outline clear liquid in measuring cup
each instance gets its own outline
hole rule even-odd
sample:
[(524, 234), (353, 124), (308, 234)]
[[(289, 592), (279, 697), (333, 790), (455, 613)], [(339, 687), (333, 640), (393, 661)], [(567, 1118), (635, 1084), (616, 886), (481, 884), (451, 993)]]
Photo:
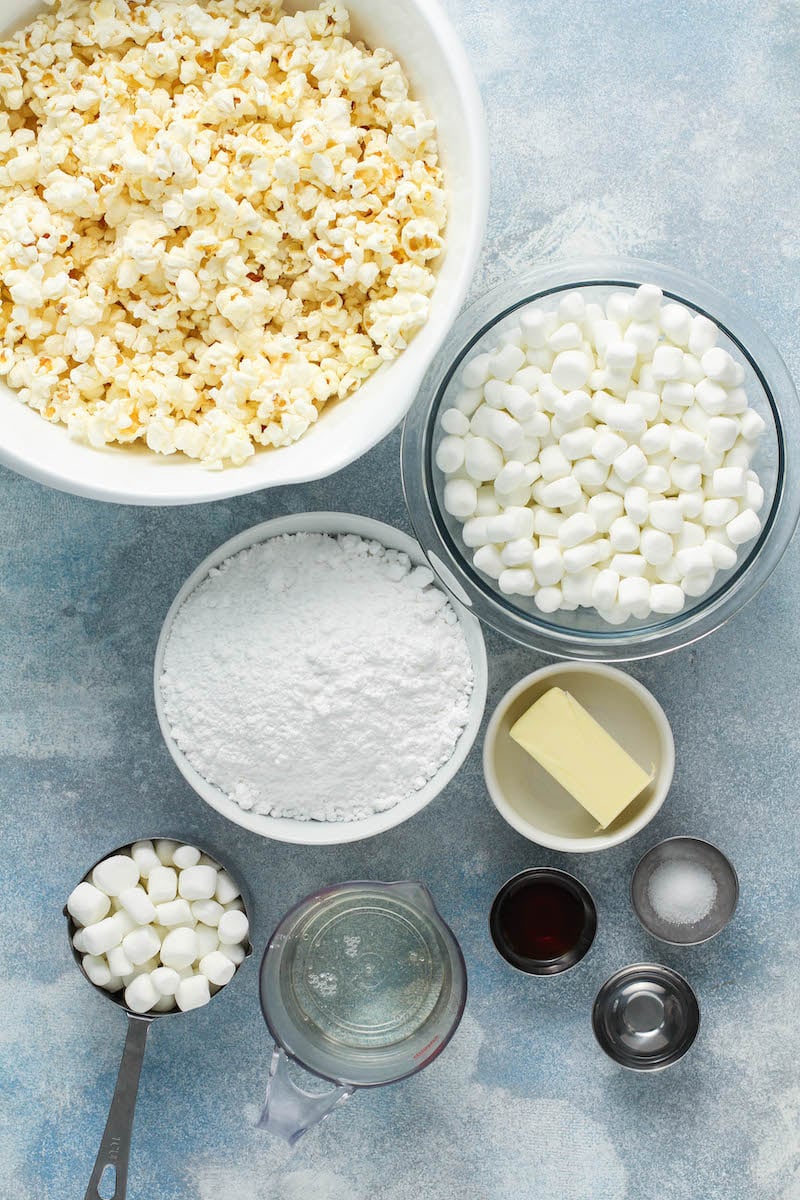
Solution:
[(385, 889), (376, 893), (362, 892), (345, 893), (311, 910), (292, 933), (293, 952), (287, 955), (282, 965), (282, 991), (288, 987), (295, 1007), (311, 1037), (321, 1037), (335, 1046), (379, 1050), (394, 1046), (416, 1033), (429, 1020), (449, 983), (449, 959), (441, 937), (425, 912)]

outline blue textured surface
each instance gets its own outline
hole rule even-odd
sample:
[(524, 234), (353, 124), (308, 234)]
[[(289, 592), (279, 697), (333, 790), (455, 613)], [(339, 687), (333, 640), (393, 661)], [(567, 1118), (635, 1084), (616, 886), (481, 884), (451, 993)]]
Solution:
[[(268, 1039), (258, 1011), (255, 957), (211, 1008), (154, 1027), (143, 1076), (129, 1193), (133, 1200), (418, 1200), (656, 1200), (799, 1200), (800, 1131), (797, 821), (800, 555), (795, 541), (767, 588), (736, 620), (697, 647), (631, 669), (659, 697), (674, 725), (678, 757), (674, 788), (658, 820), (629, 845), (578, 861), (540, 850), (513, 833), (495, 813), (484, 792), (477, 751), (448, 791), (419, 817), (376, 840), (346, 848), (295, 848), (266, 842), (230, 826), (198, 800), (174, 769), (158, 734), (151, 693), (151, 660), (160, 623), (184, 576), (223, 539), (269, 516), (304, 508), (350, 508), (408, 528), (401, 495), (396, 433), (362, 461), (328, 482), (198, 508), (148, 511), (112, 507), (59, 495), (4, 472), (0, 477), (3, 542), (0, 707), (4, 792), (0, 1039), (5, 1103), (0, 1129), (0, 1198), (66, 1200), (83, 1194), (105, 1119), (124, 1035), (121, 1014), (94, 994), (72, 964), (59, 911), (67, 893), (94, 858), (127, 840), (166, 829), (216, 844), (238, 864), (257, 897), (255, 940), (259, 949), (286, 906), (324, 881), (404, 876), (425, 879), (464, 947), (472, 981), (467, 1015), (450, 1048), (428, 1071), (398, 1086), (359, 1095), (291, 1151), (252, 1128), (268, 1062)], [(535, 0), (449, 0), (482, 84), (492, 137), (494, 184), (489, 240), (474, 292), (542, 259), (594, 252), (636, 252), (692, 270), (736, 298), (765, 327), (798, 375), (800, 8), (794, 0), (646, 3), (580, 0), (566, 7)], [(627, 907), (629, 871), (649, 844), (676, 832), (709, 836), (729, 852), (741, 874), (742, 902), (734, 925), (708, 947), (674, 951), (649, 941)], [(512, 974), (493, 951), (485, 926), (490, 899), (506, 876), (536, 862), (576, 869), (597, 897), (601, 928), (589, 957), (567, 977), (541, 982)], [(615, 1068), (594, 1046), (589, 1023), (590, 1000), (606, 975), (622, 964), (655, 956), (686, 973), (698, 991), (704, 1017), (691, 1056), (663, 1075), (639, 1076)], [(542, 661), (490, 635), (490, 708), (506, 687)]]

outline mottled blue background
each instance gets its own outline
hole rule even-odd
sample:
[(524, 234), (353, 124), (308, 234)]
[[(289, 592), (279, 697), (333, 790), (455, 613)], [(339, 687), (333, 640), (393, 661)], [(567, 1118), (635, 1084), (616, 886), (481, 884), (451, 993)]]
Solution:
[[(269, 516), (314, 507), (359, 511), (408, 528), (400, 491), (397, 433), (359, 463), (326, 482), (189, 509), (135, 510), (75, 499), (0, 473), (2, 517), (2, 903), (0, 1195), (4, 1200), (64, 1200), (82, 1196), (104, 1123), (124, 1034), (121, 1014), (94, 994), (71, 963), (59, 911), (67, 892), (97, 855), (127, 840), (168, 828), (219, 845), (240, 867), (257, 896), (257, 947), (289, 904), (324, 881), (405, 876), (425, 879), (464, 946), (472, 983), (467, 1015), (450, 1048), (427, 1072), (393, 1088), (361, 1093), (292, 1151), (252, 1129), (268, 1060), (268, 1039), (258, 1011), (255, 957), (212, 1007), (153, 1028), (137, 1115), (130, 1196), (158, 1200), (510, 1200), (799, 1200), (800, 1130), (797, 833), (800, 552), (795, 541), (766, 590), (728, 626), (693, 649), (631, 668), (667, 708), (678, 744), (675, 786), (657, 821), (629, 845), (578, 861), (540, 850), (515, 834), (497, 817), (484, 792), (477, 751), (446, 793), (423, 814), (376, 840), (346, 848), (311, 849), (271, 844), (223, 822), (181, 780), (159, 738), (151, 692), (151, 660), (160, 625), (176, 589), (197, 562), (225, 538)], [(595, 252), (635, 252), (687, 268), (733, 296), (767, 329), (797, 376), (800, 158), (800, 8), (795, 0), (573, 0), (450, 0), (448, 6), (468, 46), (488, 108), (494, 177), (489, 239), (473, 293), (543, 259)], [(708, 947), (673, 951), (647, 939), (626, 900), (630, 869), (650, 843), (676, 832), (709, 836), (730, 853), (741, 874), (742, 902), (734, 925)], [(600, 930), (590, 956), (568, 977), (540, 982), (513, 975), (494, 953), (485, 928), (489, 901), (506, 876), (536, 862), (575, 868), (599, 900)], [(605, 976), (622, 964), (655, 956), (686, 973), (698, 991), (704, 1020), (694, 1051), (669, 1073), (642, 1077), (617, 1069), (595, 1047), (588, 1022), (592, 996)], [(506, 687), (543, 660), (490, 635), (490, 708)]]

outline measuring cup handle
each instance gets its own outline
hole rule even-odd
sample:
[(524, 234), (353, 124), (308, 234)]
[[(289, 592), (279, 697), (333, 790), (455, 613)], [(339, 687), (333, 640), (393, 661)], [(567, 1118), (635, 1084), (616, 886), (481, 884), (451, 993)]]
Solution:
[(300, 1088), (290, 1079), (288, 1071), (288, 1060), (283, 1050), (276, 1045), (273, 1051), (264, 1107), (256, 1126), (281, 1137), (292, 1145), (311, 1127), (324, 1119), (335, 1107), (349, 1098), (356, 1089), (348, 1086), (336, 1086), (324, 1093), (309, 1093)]
[[(131, 1137), (139, 1080), (151, 1018), (129, 1015), (127, 1035), (111, 1105), (100, 1147), (84, 1200), (125, 1200)], [(106, 1169), (113, 1178), (113, 1193), (105, 1186), (102, 1197), (99, 1189), (102, 1177)]]

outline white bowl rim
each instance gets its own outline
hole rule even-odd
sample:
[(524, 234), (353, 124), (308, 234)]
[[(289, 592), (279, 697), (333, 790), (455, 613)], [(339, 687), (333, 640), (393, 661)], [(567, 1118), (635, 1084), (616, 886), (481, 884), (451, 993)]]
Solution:
[[(672, 784), (675, 764), (674, 736), (666, 713), (651, 692), (640, 682), (620, 669), (603, 663), (578, 660), (562, 660), (528, 674), (511, 687), (499, 700), (488, 723), (483, 744), (483, 766), (485, 782), (491, 798), (498, 812), (518, 833), (541, 846), (569, 853), (590, 853), (610, 848), (628, 841), (648, 825), (661, 809)], [(500, 723), (510, 704), (537, 682), (575, 670), (604, 677), (624, 686), (636, 696), (654, 719), (662, 743), (662, 758), (656, 773), (656, 787), (653, 797), (635, 819), (613, 833), (585, 838), (568, 837), (545, 832), (520, 817), (506, 799), (491, 761), (491, 753), (496, 743)]]
[(461, 625), (474, 643), (470, 648), (474, 678), (468, 719), (450, 759), (423, 788), (384, 812), (375, 813), (359, 821), (323, 822), (273, 817), (244, 810), (197, 772), (173, 740), (165, 712), (159, 683), (166, 644), (177, 612), (213, 567), (246, 548), (287, 533), (316, 532), (333, 535), (351, 533), (406, 552), (415, 564), (428, 566), (423, 551), (410, 535), (385, 523), (357, 514), (323, 510), (285, 515), (248, 528), (218, 546), (190, 574), (177, 593), (163, 622), (154, 656), (153, 678), (156, 713), (162, 737), (177, 768), (199, 797), (228, 820), (259, 835), (282, 842), (305, 845), (332, 845), (364, 840), (399, 825), (426, 807), (451, 782), (471, 751), (482, 723), (488, 688), (488, 663), (481, 624), (454, 599), (447, 597)]
[[(489, 211), (490, 173), (488, 130), (481, 96), (469, 57), (440, 0), (410, 0), (418, 10), (418, 16), (451, 68), (453, 85), (464, 124), (469, 128), (471, 149), (468, 182), (471, 218), (465, 243), (460, 248), (460, 269), (449, 291), (448, 316), (439, 315), (440, 329), (400, 386), (407, 397), (402, 407), (387, 408), (386, 419), (375, 424), (366, 440), (342, 439), (338, 448), (328, 447), (320, 465), (292, 465), (264, 475), (255, 468), (282, 453), (280, 449), (262, 448), (242, 466), (211, 472), (192, 460), (179, 463), (186, 471), (186, 482), (159, 487), (150, 479), (146, 485), (126, 485), (84, 477), (76, 469), (63, 471), (35, 449), (30, 453), (6, 446), (0, 437), (0, 464), (36, 482), (72, 494), (106, 502), (148, 506), (166, 506), (204, 503), (276, 487), (315, 481), (337, 473), (370, 451), (403, 421), (466, 298), (483, 248)], [(159, 461), (161, 457), (137, 444), (131, 449), (117, 445), (92, 450), (96, 456), (138, 453)], [(381, 370), (400, 369), (406, 353)], [(70, 439), (66, 427), (58, 426), (65, 439)], [(172, 465), (175, 455), (163, 460), (164, 466)], [(446, 239), (445, 254), (451, 248)], [(358, 389), (342, 402), (357, 395)]]

